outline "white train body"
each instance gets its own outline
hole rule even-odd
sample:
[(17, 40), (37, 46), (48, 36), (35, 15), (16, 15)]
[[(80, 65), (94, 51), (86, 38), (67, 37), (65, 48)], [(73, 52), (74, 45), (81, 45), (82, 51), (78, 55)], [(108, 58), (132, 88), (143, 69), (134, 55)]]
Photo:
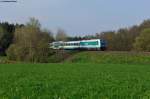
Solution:
[(94, 39), (90, 40), (86, 40), (74, 41), (70, 41), (64, 42), (62, 41), (54, 42), (50, 44), (50, 48), (54, 49), (58, 49), (71, 50), (87, 50), (85, 49), (90, 50), (102, 50), (106, 49), (106, 42), (104, 40), (98, 39)]

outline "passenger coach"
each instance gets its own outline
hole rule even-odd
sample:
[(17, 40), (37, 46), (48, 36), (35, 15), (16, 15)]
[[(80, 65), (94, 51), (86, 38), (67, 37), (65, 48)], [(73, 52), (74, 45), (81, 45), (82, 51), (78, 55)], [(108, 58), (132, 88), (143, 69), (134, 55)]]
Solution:
[(70, 41), (64, 42), (62, 41), (54, 42), (50, 44), (50, 48), (54, 49), (58, 49), (71, 50), (105, 50), (107, 47), (106, 41), (105, 40), (97, 39), (92, 39), (90, 40), (86, 40), (74, 41)]

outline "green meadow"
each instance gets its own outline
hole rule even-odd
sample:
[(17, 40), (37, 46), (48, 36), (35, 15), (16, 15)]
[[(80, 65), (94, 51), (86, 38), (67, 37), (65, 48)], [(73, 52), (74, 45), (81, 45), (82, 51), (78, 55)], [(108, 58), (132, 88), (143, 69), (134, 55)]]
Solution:
[(82, 64), (13, 64), (15, 65), (10, 64), (6, 65), (2, 64), (0, 66), (0, 98), (3, 99), (139, 99), (148, 99), (149, 96), (150, 98), (150, 65), (141, 65), (107, 64), (86, 64), (80, 63)]
[(95, 52), (83, 52), (74, 55), (65, 61), (61, 63), (41, 64), (20, 63), (10, 64), (0, 64), (0, 99), (150, 99), (150, 66), (149, 61), (150, 57), (149, 54), (134, 53), (130, 53), (102, 52), (103, 53)]

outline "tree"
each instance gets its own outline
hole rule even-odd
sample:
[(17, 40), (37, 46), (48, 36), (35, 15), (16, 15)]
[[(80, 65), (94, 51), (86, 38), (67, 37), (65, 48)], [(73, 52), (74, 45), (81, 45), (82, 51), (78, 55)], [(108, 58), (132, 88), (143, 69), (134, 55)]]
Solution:
[(130, 37), (130, 33), (129, 35), (128, 29), (124, 28), (126, 29), (122, 29), (118, 30), (118, 31), (115, 36), (114, 39), (114, 43), (113, 41), (114, 45), (114, 49), (118, 51), (130, 51), (132, 46), (132, 44), (130, 40), (131, 40)]
[(39, 21), (39, 20), (36, 19), (32, 17), (32, 19), (31, 17), (29, 23), (28, 21), (26, 25), (29, 27), (34, 27), (38, 29), (42, 28), (41, 27), (41, 25)]
[(20, 61), (33, 62), (48, 62), (49, 53), (50, 49), (49, 50), (50, 35), (46, 32), (41, 30), (40, 28), (39, 21), (35, 19), (31, 18), (29, 22), (23, 27), (19, 28), (16, 29), (14, 36), (14, 42), (9, 48), (7, 51), (8, 58), (12, 60)]
[(74, 36), (76, 37), (67, 37), (67, 40), (70, 41), (78, 41), (83, 39), (83, 38), (79, 36)]
[(2, 41), (4, 35), (4, 31), (2, 27), (0, 25), (0, 54), (3, 54), (1, 53), (5, 50), (3, 50), (3, 47), (2, 44), (3, 46)]
[(97, 32), (96, 37), (97, 38), (102, 39), (107, 41), (107, 44), (108, 48), (106, 49), (110, 50), (114, 50), (114, 42), (115, 32), (113, 31), (109, 31), (107, 32), (103, 32), (99, 34)]
[(141, 33), (144, 29), (149, 28), (150, 28), (150, 19), (146, 19), (148, 20), (144, 20), (139, 26), (139, 30)]
[(136, 42), (134, 44), (134, 48), (139, 51), (150, 51), (150, 28), (146, 29), (144, 29), (140, 35), (138, 35), (140, 36), (136, 38)]
[(13, 34), (15, 30), (15, 25), (14, 24), (10, 24), (7, 22), (3, 22), (5, 23), (0, 23), (0, 55), (5, 55), (5, 52), (9, 46), (12, 42), (13, 36)]
[(0, 28), (0, 40), (1, 40), (4, 34), (4, 31), (1, 25)]
[(55, 41), (53, 34), (50, 30), (45, 29), (41, 31), (43, 31), (43, 33), (49, 34), (49, 43), (53, 43), (51, 42)]
[(67, 36), (66, 32), (62, 29), (59, 28), (56, 35), (56, 41), (67, 41)]

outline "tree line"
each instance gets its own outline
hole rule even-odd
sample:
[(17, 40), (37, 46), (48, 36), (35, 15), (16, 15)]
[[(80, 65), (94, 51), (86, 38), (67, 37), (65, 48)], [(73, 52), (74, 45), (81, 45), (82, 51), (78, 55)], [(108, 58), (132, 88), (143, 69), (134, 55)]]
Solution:
[(146, 20), (144, 21), (139, 25), (135, 25), (131, 27), (127, 28), (122, 28), (117, 31), (110, 31), (99, 33), (98, 32), (95, 36), (97, 39), (97, 37), (103, 39), (105, 39), (108, 43), (108, 50), (119, 51), (150, 51), (150, 47), (149, 49), (150, 44), (148, 43), (150, 40), (150, 20)]
[(109, 31), (93, 34), (95, 35), (90, 35), (74, 37), (68, 36), (66, 32), (62, 29), (58, 29), (57, 34), (54, 36), (52, 32), (48, 30), (44, 29), (41, 28), (41, 25), (39, 21), (34, 18), (30, 18), (29, 22), (25, 24), (10, 24), (7, 22), (1, 22), (0, 25), (0, 55), (7, 56), (11, 60), (19, 61), (32, 62), (47, 62), (49, 61), (49, 57), (55, 54), (53, 50), (49, 48), (49, 43), (55, 41), (70, 41), (90, 39), (103, 39), (107, 41), (108, 49), (108, 50), (113, 51), (150, 51), (150, 43), (149, 45), (150, 39), (150, 20), (146, 20), (144, 21), (139, 25), (135, 25), (131, 27), (127, 28), (122, 28), (116, 31)]

